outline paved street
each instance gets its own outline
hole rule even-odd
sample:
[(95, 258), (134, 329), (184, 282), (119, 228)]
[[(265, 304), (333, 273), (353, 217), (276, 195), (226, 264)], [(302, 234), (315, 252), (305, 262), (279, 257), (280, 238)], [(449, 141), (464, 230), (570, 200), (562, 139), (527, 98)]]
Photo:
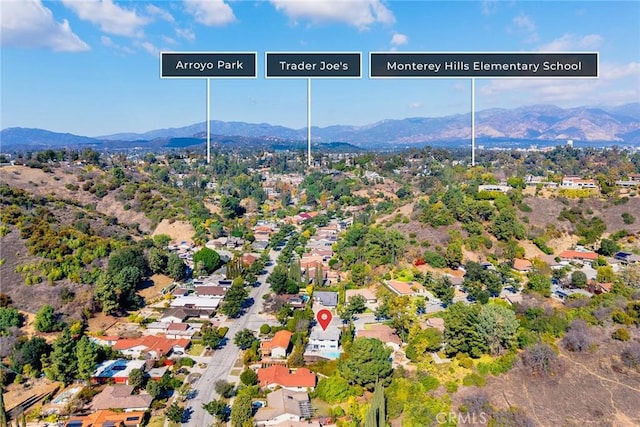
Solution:
[(262, 312), (263, 302), (262, 296), (269, 292), (269, 286), (266, 282), (266, 278), (273, 270), (278, 253), (271, 250), (270, 256), (273, 262), (271, 266), (264, 267), (268, 274), (259, 276), (260, 286), (251, 290), (250, 297), (254, 299), (254, 304), (248, 309), (246, 314), (238, 319), (229, 319), (221, 326), (228, 326), (229, 330), (226, 336), (228, 340), (224, 347), (216, 351), (210, 359), (207, 367), (201, 377), (194, 385), (194, 397), (188, 401), (187, 409), (191, 411), (190, 420), (182, 425), (197, 427), (205, 427), (213, 424), (214, 418), (201, 408), (203, 404), (219, 397), (213, 387), (219, 379), (227, 380), (235, 362), (239, 356), (241, 350), (233, 343), (233, 339), (237, 332), (245, 328), (251, 329), (257, 332), (259, 328), (267, 320), (257, 313)]

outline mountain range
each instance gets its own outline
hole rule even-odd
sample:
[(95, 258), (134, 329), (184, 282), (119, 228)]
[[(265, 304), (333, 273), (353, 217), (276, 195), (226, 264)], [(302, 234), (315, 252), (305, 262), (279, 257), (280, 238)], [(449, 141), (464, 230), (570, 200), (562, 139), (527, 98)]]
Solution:
[[(610, 145), (640, 145), (640, 103), (632, 103), (614, 107), (581, 107), (566, 109), (550, 105), (538, 105), (509, 109), (490, 109), (476, 112), (476, 140), (480, 143), (492, 146), (519, 146), (525, 144), (536, 144), (545, 145), (563, 143), (569, 140), (579, 143)], [(468, 144), (471, 137), (471, 114), (459, 114), (433, 118), (419, 117), (382, 121), (362, 126), (339, 125), (324, 127), (312, 127), (312, 142), (327, 147), (354, 148), (389, 148), (410, 146)], [(0, 131), (0, 146), (3, 151), (71, 146), (92, 146), (98, 149), (157, 148), (165, 149), (201, 145), (206, 139), (206, 121), (183, 127), (152, 130), (144, 133), (120, 133), (95, 137), (89, 137), (29, 128), (8, 128)], [(263, 123), (211, 121), (212, 143), (219, 146), (234, 146), (271, 148), (275, 147), (302, 146), (306, 140), (306, 128), (295, 129)]]

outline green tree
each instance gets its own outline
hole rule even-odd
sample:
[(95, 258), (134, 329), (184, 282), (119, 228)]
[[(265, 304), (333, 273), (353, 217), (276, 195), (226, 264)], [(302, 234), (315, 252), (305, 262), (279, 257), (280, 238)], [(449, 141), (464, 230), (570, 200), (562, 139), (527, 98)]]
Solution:
[(384, 388), (380, 382), (376, 382), (370, 406), (365, 418), (364, 427), (386, 427), (386, 412), (385, 405)]
[(29, 364), (36, 373), (42, 370), (42, 356), (50, 354), (51, 346), (47, 343), (45, 339), (40, 337), (32, 337), (19, 346), (18, 350), (19, 352), (17, 366), (13, 369), (20, 370), (22, 366)]
[(420, 361), (426, 352), (436, 352), (440, 350), (443, 339), (442, 333), (436, 329), (432, 328), (428, 328), (426, 329), (419, 329), (409, 334), (408, 343), (406, 350), (407, 358), (414, 362)]
[(551, 280), (546, 276), (539, 274), (534, 274), (529, 277), (529, 280), (527, 284), (527, 288), (532, 291), (537, 292), (546, 297), (549, 297), (551, 294)]
[(241, 382), (247, 386), (253, 386), (257, 384), (258, 382), (258, 377), (256, 373), (256, 372), (251, 369), (246, 369), (241, 373), (240, 378)]
[(37, 331), (46, 333), (60, 330), (62, 325), (57, 321), (57, 317), (53, 308), (53, 307), (47, 304), (42, 307), (36, 314), (34, 320), (34, 327)]
[(444, 314), (445, 326), (445, 340), (446, 344), (445, 351), (448, 355), (455, 355), (458, 353), (464, 353), (473, 357), (479, 357), (486, 351), (486, 342), (476, 328), (480, 307), (479, 305), (466, 305), (459, 302), (450, 305)]
[(434, 286), (433, 290), (435, 294), (440, 300), (443, 304), (448, 305), (452, 303), (455, 293), (455, 289), (448, 277), (444, 276), (436, 280)]
[(230, 398), (234, 395), (235, 389), (234, 385), (231, 383), (221, 379), (221, 380), (216, 381), (214, 388), (216, 392), (217, 393), (221, 396), (225, 398)]
[(17, 309), (10, 307), (0, 307), (0, 336), (8, 333), (9, 328), (14, 327), (20, 327), (22, 323), (20, 315)]
[(154, 399), (161, 395), (163, 391), (163, 389), (162, 385), (160, 381), (150, 380), (147, 383), (147, 384), (145, 389), (147, 393), (153, 397)]
[(254, 332), (246, 328), (237, 333), (234, 338), (234, 342), (241, 350), (245, 350), (251, 347), (252, 345), (257, 339), (254, 334)]
[(128, 381), (130, 385), (134, 387), (135, 388), (141, 388), (144, 386), (145, 378), (145, 372), (140, 369), (133, 369), (130, 373)]
[(142, 249), (135, 247), (125, 247), (114, 252), (110, 255), (108, 265), (107, 272), (113, 275), (121, 271), (127, 267), (133, 267), (139, 270), (140, 277), (145, 275), (147, 271), (148, 265), (143, 253)]
[(314, 391), (314, 395), (319, 398), (330, 404), (344, 402), (351, 396), (359, 395), (358, 391), (358, 387), (352, 387), (345, 379), (338, 375), (334, 375), (330, 377), (320, 379)]
[(98, 279), (94, 293), (95, 299), (101, 304), (103, 312), (108, 313), (113, 313), (119, 310), (131, 307), (135, 307), (139, 302), (139, 298), (136, 294), (136, 288), (143, 276), (141, 270), (134, 266), (125, 266), (120, 270), (113, 272), (107, 271), (101, 274)]
[(166, 272), (167, 264), (168, 260), (167, 255), (163, 250), (153, 247), (149, 249), (147, 256), (148, 264), (151, 271), (152, 272), (157, 274)]
[(598, 253), (604, 256), (611, 256), (620, 250), (620, 246), (613, 240), (609, 239), (602, 239)]
[(204, 247), (194, 254), (193, 259), (194, 265), (198, 266), (198, 270), (203, 273), (208, 274), (212, 273), (217, 270), (221, 263), (220, 257), (218, 253), (210, 248)]
[(220, 204), (223, 216), (228, 219), (236, 218), (241, 216), (245, 213), (245, 209), (240, 205), (240, 201), (237, 197), (229, 196), (222, 196), (221, 199)]
[(243, 394), (236, 397), (233, 403), (231, 410), (231, 423), (232, 427), (245, 427), (252, 417), (253, 412), (252, 403), (252, 398), (248, 395)]
[(607, 266), (597, 267), (596, 281), (600, 283), (613, 283), (616, 279), (616, 275), (613, 270), (612, 266), (608, 265)]
[(84, 334), (81, 339), (78, 341), (76, 350), (77, 354), (78, 374), (78, 378), (85, 380), (89, 380), (92, 376), (97, 366), (99, 357), (99, 346), (93, 342)]
[(341, 317), (347, 320), (352, 318), (356, 314), (363, 313), (366, 309), (366, 298), (361, 295), (357, 295), (350, 297), (348, 302), (344, 308)]
[(271, 284), (271, 288), (276, 294), (293, 293), (297, 293), (299, 289), (299, 283), (297, 283), (288, 276), (288, 272), (285, 266), (279, 263), (280, 264), (276, 265), (272, 272), (267, 279), (267, 283)]
[(179, 406), (176, 402), (173, 402), (166, 410), (166, 418), (175, 423), (179, 423), (182, 421), (184, 414), (185, 410), (184, 408)]
[(166, 270), (166, 274), (174, 280), (179, 281), (185, 279), (187, 271), (187, 266), (177, 253), (171, 252), (167, 259)]
[(201, 407), (204, 409), (211, 415), (222, 421), (224, 421), (227, 409), (227, 405), (226, 401), (221, 399), (217, 400), (213, 400), (205, 404), (204, 402)]
[(516, 334), (519, 324), (514, 312), (508, 308), (500, 305), (489, 304), (482, 307), (477, 317), (476, 329), (481, 339), (483, 339), (486, 346), (492, 354), (499, 354), (502, 350), (511, 348), (515, 344)]
[(577, 270), (572, 272), (571, 277), (571, 284), (573, 287), (580, 288), (584, 288), (587, 284), (587, 277), (585, 273), (581, 271)]
[(448, 266), (453, 268), (457, 267), (461, 264), (463, 256), (462, 249), (462, 245), (460, 241), (456, 240), (449, 243), (445, 252), (444, 258)]
[(67, 385), (71, 383), (75, 379), (77, 372), (77, 363), (76, 342), (74, 338), (71, 334), (69, 328), (65, 328), (62, 333), (53, 343), (53, 349), (49, 357), (49, 365), (45, 370), (47, 377), (55, 381), (59, 381)]
[(222, 342), (222, 338), (219, 333), (217, 328), (210, 325), (205, 325), (201, 330), (201, 335), (202, 343), (205, 347), (209, 347), (212, 349), (217, 349), (221, 342)]
[(338, 369), (342, 377), (346, 379), (350, 384), (355, 384), (363, 386), (371, 390), (377, 381), (388, 382), (387, 380), (393, 370), (389, 357), (391, 353), (391, 349), (387, 348), (380, 340), (368, 338), (361, 337), (354, 339), (347, 357), (338, 361)]
[(242, 314), (244, 305), (248, 294), (242, 283), (234, 283), (226, 292), (223, 304), (220, 310), (221, 312), (231, 318), (237, 318)]
[(522, 224), (519, 223), (514, 208), (509, 208), (501, 211), (495, 218), (489, 230), (500, 240), (507, 241), (513, 239), (522, 240), (525, 235), (525, 230)]
[(350, 274), (351, 280), (354, 284), (359, 287), (363, 287), (366, 285), (369, 278), (370, 268), (368, 268), (366, 264), (361, 262), (357, 262), (352, 265), (350, 270)]

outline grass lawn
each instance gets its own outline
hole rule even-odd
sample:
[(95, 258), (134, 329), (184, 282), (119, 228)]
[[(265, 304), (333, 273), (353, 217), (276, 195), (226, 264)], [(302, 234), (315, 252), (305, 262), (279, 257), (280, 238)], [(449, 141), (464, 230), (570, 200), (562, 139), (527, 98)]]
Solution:
[(147, 423), (147, 427), (162, 427), (164, 426), (165, 418), (164, 416), (157, 415), (150, 418), (148, 425)]
[(187, 351), (187, 354), (195, 356), (200, 356), (204, 350), (204, 346), (201, 344), (192, 344)]

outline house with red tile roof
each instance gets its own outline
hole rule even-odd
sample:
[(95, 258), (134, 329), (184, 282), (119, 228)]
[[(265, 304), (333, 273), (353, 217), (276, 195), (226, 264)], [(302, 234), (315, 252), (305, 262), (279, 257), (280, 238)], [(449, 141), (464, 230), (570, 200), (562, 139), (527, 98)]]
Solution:
[(109, 426), (130, 427), (138, 427), (142, 425), (145, 414), (143, 411), (131, 412), (117, 412), (106, 410), (102, 410), (83, 416), (75, 416), (66, 421), (65, 427), (105, 427)]
[(531, 262), (529, 260), (525, 259), (514, 259), (513, 264), (513, 269), (517, 271), (523, 272), (527, 272), (531, 270), (532, 266)]
[(124, 355), (136, 358), (143, 356), (147, 359), (158, 359), (164, 356), (168, 356), (173, 351), (180, 351), (184, 352), (186, 348), (190, 344), (190, 340), (185, 338), (179, 339), (170, 339), (161, 335), (148, 335), (140, 338), (130, 339), (120, 339), (113, 345), (113, 349), (121, 351)]
[(403, 296), (413, 296), (424, 295), (426, 294), (426, 290), (422, 284), (413, 281), (407, 282), (396, 280), (386, 280), (385, 283), (389, 289), (398, 295)]
[(583, 251), (571, 250), (567, 250), (559, 254), (560, 259), (563, 261), (584, 261), (590, 263), (598, 259), (598, 254), (592, 251)]
[(261, 350), (263, 356), (270, 356), (271, 358), (282, 359), (286, 358), (290, 344), (292, 333), (286, 330), (279, 330), (270, 340), (266, 340), (261, 343)]
[(258, 383), (260, 387), (272, 390), (278, 387), (293, 391), (299, 391), (314, 390), (316, 383), (316, 375), (306, 368), (299, 368), (294, 371), (290, 371), (287, 367), (279, 365), (274, 365), (267, 368), (262, 368), (257, 370), (258, 379)]

